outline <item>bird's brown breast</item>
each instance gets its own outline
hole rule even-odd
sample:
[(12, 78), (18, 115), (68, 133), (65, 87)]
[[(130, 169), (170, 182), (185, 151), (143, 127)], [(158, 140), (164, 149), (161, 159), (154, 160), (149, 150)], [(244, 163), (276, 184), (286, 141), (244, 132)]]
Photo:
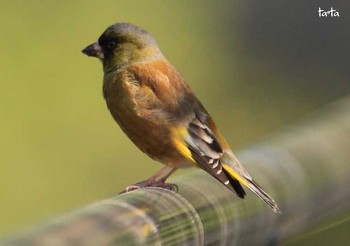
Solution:
[(168, 165), (176, 163), (184, 162), (184, 158), (177, 151), (171, 138), (171, 129), (177, 124), (181, 123), (181, 118), (179, 118), (176, 111), (178, 106), (178, 98), (181, 93), (181, 89), (174, 86), (169, 79), (174, 79), (169, 77), (166, 73), (168, 68), (163, 62), (152, 66), (144, 65), (128, 67), (105, 75), (103, 90), (107, 105), (113, 117), (127, 135), (140, 149), (151, 157)]

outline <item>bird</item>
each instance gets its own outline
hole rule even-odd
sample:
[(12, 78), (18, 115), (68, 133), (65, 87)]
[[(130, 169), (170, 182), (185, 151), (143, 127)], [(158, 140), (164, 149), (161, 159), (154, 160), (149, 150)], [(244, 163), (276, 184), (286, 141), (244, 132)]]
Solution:
[(244, 186), (250, 190), (270, 207), (275, 213), (282, 213), (276, 203), (253, 179), (236, 157), (226, 140), (220, 132), (211, 116), (173, 65), (165, 58), (153, 36), (141, 28), (130, 23), (117, 23), (108, 27), (97, 40), (81, 51), (88, 56), (95, 57), (102, 61), (104, 75), (103, 80), (103, 95), (110, 113), (122, 130), (140, 150), (153, 159), (164, 164), (163, 168), (146, 180), (127, 187), (126, 192), (139, 188), (155, 186), (172, 189), (171, 185), (164, 181), (179, 168), (197, 167), (208, 173), (240, 198), (244, 198), (246, 193), (242, 186)]

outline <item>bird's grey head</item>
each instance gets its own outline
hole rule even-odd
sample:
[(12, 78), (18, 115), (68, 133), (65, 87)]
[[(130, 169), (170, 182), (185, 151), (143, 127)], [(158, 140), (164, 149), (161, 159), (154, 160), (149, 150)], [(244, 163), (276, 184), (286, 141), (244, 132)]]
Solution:
[(104, 67), (113, 65), (122, 66), (131, 62), (138, 62), (149, 59), (154, 59), (163, 57), (154, 38), (147, 32), (139, 27), (129, 23), (116, 23), (106, 29), (96, 42), (86, 47), (83, 51), (83, 53), (89, 56), (93, 56), (98, 58), (103, 61)]
[(157, 44), (155, 40), (149, 33), (142, 29), (141, 28), (129, 23), (117, 23), (107, 28), (103, 34), (100, 37), (98, 41), (101, 46), (105, 46), (109, 44), (107, 43), (113, 41), (119, 43), (126, 42), (130, 42), (142, 47), (149, 46), (157, 46)]

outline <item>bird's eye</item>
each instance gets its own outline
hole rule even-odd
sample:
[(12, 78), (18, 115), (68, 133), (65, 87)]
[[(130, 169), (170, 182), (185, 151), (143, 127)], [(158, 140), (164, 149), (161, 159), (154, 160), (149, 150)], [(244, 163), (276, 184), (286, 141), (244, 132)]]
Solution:
[(108, 42), (106, 46), (107, 49), (110, 50), (114, 49), (115, 48), (117, 43), (113, 40), (112, 40)]

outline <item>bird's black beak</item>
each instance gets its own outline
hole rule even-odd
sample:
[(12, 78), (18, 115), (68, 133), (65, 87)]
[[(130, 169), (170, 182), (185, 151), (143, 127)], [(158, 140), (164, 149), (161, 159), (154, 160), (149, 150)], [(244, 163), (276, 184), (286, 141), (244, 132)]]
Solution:
[(104, 54), (101, 48), (101, 47), (98, 42), (94, 42), (96, 43), (91, 44), (84, 49), (83, 48), (82, 53), (86, 54), (88, 56), (92, 56), (98, 58), (102, 60), (104, 59)]

